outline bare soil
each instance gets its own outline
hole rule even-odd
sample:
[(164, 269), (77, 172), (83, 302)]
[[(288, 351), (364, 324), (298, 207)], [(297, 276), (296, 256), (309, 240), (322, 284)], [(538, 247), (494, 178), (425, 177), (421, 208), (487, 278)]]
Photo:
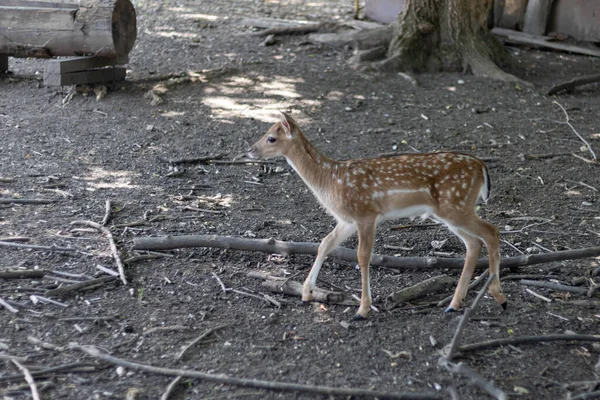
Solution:
[[(228, 153), (227, 161), (240, 154), (276, 120), (276, 110), (289, 110), (311, 140), (326, 153), (337, 158), (370, 157), (392, 152), (456, 150), (487, 159), (492, 181), (492, 199), (478, 213), (503, 230), (502, 256), (597, 246), (600, 218), (598, 164), (588, 164), (570, 153), (591, 159), (554, 101), (563, 104), (574, 128), (600, 152), (600, 87), (593, 84), (553, 98), (544, 95), (553, 84), (600, 70), (598, 58), (512, 47), (516, 68), (512, 73), (535, 84), (532, 88), (458, 74), (419, 75), (417, 88), (396, 74), (375, 75), (356, 72), (348, 63), (352, 50), (323, 47), (308, 43), (305, 36), (276, 37), (276, 45), (265, 47), (240, 20), (252, 16), (334, 21), (351, 19), (351, 2), (265, 1), (139, 1), (137, 5), (139, 41), (131, 54), (127, 82), (110, 88), (105, 98), (77, 95), (66, 101), (69, 89), (45, 88), (41, 82), (42, 60), (10, 60), (12, 74), (0, 78), (0, 177), (15, 179), (0, 185), (0, 198), (40, 198), (57, 200), (49, 205), (0, 204), (0, 237), (26, 236), (30, 244), (78, 248), (83, 252), (67, 253), (0, 247), (0, 270), (33, 269), (106, 277), (96, 266), (116, 269), (105, 237), (93, 231), (73, 230), (72, 220), (102, 221), (107, 198), (113, 205), (109, 224), (123, 259), (130, 257), (132, 240), (148, 236), (212, 234), (318, 242), (334, 225), (290, 167), (281, 160), (266, 164), (182, 164), (177, 175), (165, 160)], [(303, 305), (299, 298), (274, 294), (282, 308), (243, 295), (223, 292), (213, 273), (228, 287), (260, 295), (260, 281), (246, 276), (253, 270), (303, 281), (314, 257), (306, 255), (289, 257), (241, 251), (200, 248), (171, 251), (170, 256), (126, 264), (127, 287), (117, 281), (90, 290), (56, 299), (67, 306), (31, 302), (29, 296), (66, 283), (57, 278), (79, 280), (49, 273), (44, 279), (0, 280), (0, 297), (19, 306), (17, 315), (0, 307), (0, 352), (23, 358), (31, 370), (77, 362), (95, 365), (93, 371), (51, 373), (35, 379), (45, 399), (158, 399), (172, 378), (117, 368), (71, 350), (59, 352), (31, 345), (29, 336), (62, 346), (72, 342), (96, 346), (120, 358), (166, 367), (192, 369), (244, 378), (400, 392), (435, 393), (449, 399), (448, 387), (455, 387), (463, 400), (487, 397), (462, 376), (453, 376), (438, 366), (439, 349), (450, 343), (461, 313), (443, 314), (443, 308), (430, 305), (448, 293), (432, 296), (390, 311), (372, 312), (368, 321), (351, 322), (355, 308), (329, 304)], [(561, 399), (593, 389), (594, 385), (564, 386), (574, 382), (600, 380), (596, 365), (600, 349), (585, 341), (507, 347), (467, 354), (461, 360), (516, 399)], [(587, 296), (533, 288), (551, 300), (550, 304), (528, 293), (517, 279), (502, 282), (510, 306), (505, 312), (486, 295), (465, 332), (464, 343), (517, 336), (573, 332), (592, 335), (600, 330), (600, 310), (571, 303)], [(443, 227), (404, 221), (381, 224), (376, 245), (377, 253), (424, 257), (440, 251), (463, 256), (464, 245)], [(312, 395), (259, 390), (185, 379), (171, 399), (227, 399), (316, 398)], [(444, 272), (458, 277), (458, 271), (400, 271), (372, 267), (372, 289), (376, 299)], [(582, 259), (502, 271), (502, 276), (521, 274), (548, 275), (565, 284), (598, 268), (598, 259)], [(329, 260), (321, 272), (322, 279), (359, 296), (359, 272), (351, 264)], [(203, 70), (202, 79), (169, 86), (162, 104), (154, 106), (144, 94), (165, 76)], [(1, 381), (2, 377), (19, 372), (10, 361), (1, 361), (0, 392), (6, 398), (29, 398), (31, 393), (23, 380)], [(190, 350), (183, 361), (174, 360), (179, 351), (205, 330), (230, 324)], [(63, 320), (75, 317), (107, 317), (111, 320)], [(412, 247), (410, 251), (387, 250), (384, 245)], [(410, 352), (410, 359), (390, 357), (402, 351)], [(185, 206), (221, 211), (217, 213), (188, 210)], [(435, 251), (431, 241), (446, 241), (442, 248)], [(396, 223), (417, 225), (392, 231)], [(118, 226), (145, 219), (143, 226)], [(356, 247), (356, 237), (344, 244)]]

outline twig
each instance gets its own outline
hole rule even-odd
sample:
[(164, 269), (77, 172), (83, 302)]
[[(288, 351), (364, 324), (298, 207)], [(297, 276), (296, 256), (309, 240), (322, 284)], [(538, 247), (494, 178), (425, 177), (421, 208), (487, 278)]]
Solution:
[(158, 156), (160, 160), (168, 163), (173, 165), (177, 164), (192, 163), (208, 163), (215, 160), (219, 160), (227, 156), (230, 153), (223, 153), (219, 154), (205, 156), (189, 158), (175, 159), (169, 159)]
[(465, 310), (463, 316), (460, 321), (454, 336), (450, 345), (449, 346), (446, 356), (445, 355), (446, 360), (451, 361), (454, 357), (462, 335), (467, 323), (470, 316), (473, 312), (481, 299), (496, 276), (493, 272), (489, 277), (470, 307)]
[(111, 216), (111, 209), (112, 205), (111, 204), (111, 200), (107, 199), (105, 203), (105, 214), (100, 225), (105, 226), (109, 220)]
[[(118, 277), (119, 275), (119, 273), (111, 269), (98, 264), (97, 266), (96, 264), (96, 268), (103, 272), (104, 272), (112, 276)], [(127, 261), (128, 260), (123, 261), (126, 263)]]
[(17, 243), (8, 242), (0, 241), (0, 246), (11, 247), (23, 248), (27, 249), (47, 251), (60, 252), (82, 252), (81, 250), (74, 248), (68, 247), (46, 246), (32, 245)]
[(492, 382), (488, 381), (476, 371), (466, 366), (462, 363), (454, 364), (442, 356), (439, 360), (439, 365), (443, 367), (452, 373), (463, 375), (471, 379), (474, 384), (498, 400), (507, 400), (508, 398), (507, 394), (499, 388), (495, 386)]
[(59, 318), (58, 321), (65, 322), (87, 321), (91, 321), (95, 322), (98, 321), (111, 321), (116, 319), (116, 317), (106, 316), (95, 316), (93, 317), (75, 317)]
[(15, 181), (15, 179), (13, 178), (4, 177), (0, 177), (0, 183), (11, 183)]
[(192, 370), (173, 369), (157, 367), (150, 365), (133, 362), (108, 355), (91, 346), (84, 346), (74, 343), (70, 343), (69, 348), (80, 351), (92, 357), (117, 365), (130, 369), (171, 376), (179, 376), (200, 379), (204, 381), (214, 382), (239, 386), (291, 392), (312, 393), (334, 396), (347, 396), (394, 399), (403, 399), (407, 400), (426, 399), (439, 400), (441, 396), (434, 394), (428, 394), (389, 392), (384, 392), (365, 389), (341, 388), (322, 386), (315, 386), (292, 383), (230, 377), (222, 374), (213, 374)]
[(33, 400), (40, 400), (40, 397), (37, 388), (36, 384), (29, 370), (18, 361), (15, 359), (10, 360), (18, 367), (20, 371), (22, 371), (26, 381), (29, 385), (31, 392)]
[(589, 75), (575, 78), (567, 82), (562, 83), (551, 88), (548, 92), (548, 96), (554, 95), (564, 90), (569, 91), (575, 88), (575, 87), (591, 83), (600, 82), (600, 74), (596, 74), (594, 75)]
[(490, 349), (510, 345), (516, 345), (538, 343), (560, 341), (583, 341), (600, 342), (600, 335), (565, 334), (553, 334), (555, 335), (535, 336), (525, 336), (491, 340), (487, 341), (470, 344), (458, 347), (458, 351), (462, 353)]
[(9, 242), (28, 242), (32, 239), (28, 237), (18, 236), (3, 236), (5, 237), (0, 237), (0, 241)]
[(182, 376), (178, 376), (170, 382), (160, 399), (163, 400), (168, 400), (171, 395), (174, 391), (177, 386), (180, 382), (182, 378)]
[[(52, 373), (63, 371), (71, 371), (78, 368), (83, 367), (95, 367), (89, 363), (72, 363), (53, 367), (45, 368), (40, 370), (32, 371), (30, 372), (32, 376), (45, 376)], [(6, 375), (0, 377), (0, 382), (5, 382), (22, 379), (24, 374), (16, 374), (14, 375)]]
[(16, 314), (20, 311), (19, 310), (15, 308), (5, 301), (4, 299), (0, 298), (0, 306), (2, 306), (8, 311), (12, 313)]
[(10, 270), (8, 271), (0, 271), (0, 279), (27, 279), (44, 278), (46, 271), (44, 270)]
[(585, 400), (600, 399), (600, 391), (592, 391), (594, 392), (589, 392), (583, 393), (573, 397), (570, 397), (570, 400)]
[(63, 296), (75, 292), (84, 290), (97, 285), (102, 284), (116, 280), (116, 277), (111, 276), (99, 278), (77, 283), (72, 285), (61, 287), (44, 292), (44, 295), (49, 297), (54, 296)]
[(520, 280), (524, 279), (535, 280), (542, 280), (555, 279), (559, 278), (555, 275), (545, 275), (525, 274), (519, 274), (515, 275), (506, 275), (499, 279), (502, 281)]
[(120, 277), (124, 285), (128, 284), (126, 276), (125, 277), (124, 267), (119, 255), (118, 250), (114, 239), (109, 229), (97, 223), (90, 221), (85, 220), (83, 221), (75, 221), (71, 222), (71, 225), (82, 225), (89, 226), (93, 228), (102, 232), (108, 239), (111, 251), (117, 265)]
[(60, 346), (55, 345), (51, 343), (45, 342), (32, 336), (28, 336), (27, 339), (28, 342), (34, 345), (45, 349), (61, 352), (65, 350), (65, 348)]
[(177, 355), (175, 359), (177, 360), (181, 360), (189, 349), (216, 331), (225, 328), (229, 326), (229, 324), (223, 324), (225, 325), (220, 325), (209, 329), (204, 332), (189, 344), (183, 348), (181, 352)]
[[(287, 255), (298, 254), (317, 254), (319, 243), (278, 241), (274, 239), (254, 239), (215, 235), (193, 235), (189, 236), (173, 236), (140, 238), (134, 239), (133, 250), (170, 250), (180, 248), (199, 247), (220, 248), (251, 251), (257, 251)], [(464, 258), (405, 257), (396, 257), (384, 255), (374, 254), (369, 265), (419, 270), (436, 268), (463, 269)], [(600, 247), (595, 247), (538, 254), (529, 254), (501, 259), (500, 268), (508, 268), (557, 261), (600, 256)], [(353, 262), (357, 261), (356, 250), (339, 247), (330, 252), (331, 257)], [(488, 259), (484, 258), (478, 261), (477, 268), (483, 269), (488, 267)]]
[(146, 331), (143, 332), (144, 337), (145, 336), (153, 334), (157, 332), (183, 331), (191, 329), (190, 328), (186, 326), (180, 325), (175, 325), (171, 326), (162, 326), (151, 328)]
[(276, 307), (280, 308), (281, 307), (281, 303), (273, 300), (272, 298), (262, 297), (254, 294), (231, 288), (227, 288), (228, 293), (230, 291), (240, 295), (249, 297), (264, 301), (275, 306)]
[(572, 156), (578, 159), (583, 161), (588, 164), (596, 165), (597, 164), (597, 160), (591, 160), (581, 156), (575, 153), (571, 153)]
[[(469, 291), (480, 285), (487, 277), (489, 273), (489, 269), (487, 270), (486, 270), (469, 285), (468, 290)], [(438, 308), (439, 307), (443, 306), (452, 300), (454, 294), (451, 294), (437, 303)]]
[(16, 199), (4, 198), (0, 198), (0, 204), (51, 204), (56, 202), (56, 200), (48, 199)]
[(558, 291), (562, 291), (580, 294), (587, 294), (588, 289), (584, 288), (564, 285), (555, 283), (547, 282), (542, 282), (527, 280), (524, 279), (520, 281), (521, 284), (531, 286), (546, 288)]
[(552, 301), (552, 300), (546, 297), (539, 294), (528, 288), (526, 288), (526, 291), (530, 294), (548, 303), (551, 303)]
[(593, 159), (593, 160), (597, 160), (597, 157), (591, 146), (575, 129), (569, 121), (569, 116), (567, 112), (563, 106), (558, 102), (553, 100), (553, 104), (556, 104), (561, 108), (565, 115), (566, 120), (564, 123), (570, 127), (571, 129), (576, 135), (585, 145), (591, 154)]
[(69, 307), (69, 305), (64, 303), (53, 300), (39, 295), (31, 295), (30, 297), (31, 301), (35, 304), (39, 301), (46, 304), (52, 304), (61, 307), (65, 308)]
[(220, 286), (221, 286), (223, 293), (227, 293), (228, 289), (227, 289), (222, 281), (217, 275), (215, 272), (211, 272), (212, 276), (216, 279)]

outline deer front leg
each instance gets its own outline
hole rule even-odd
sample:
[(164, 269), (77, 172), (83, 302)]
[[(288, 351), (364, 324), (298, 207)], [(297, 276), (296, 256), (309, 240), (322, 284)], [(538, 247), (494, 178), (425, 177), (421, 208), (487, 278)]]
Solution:
[(366, 319), (371, 307), (372, 301), (370, 283), (370, 262), (374, 243), (375, 233), (375, 221), (371, 221), (358, 226), (359, 245), (358, 248), (358, 258), (361, 274), (361, 289), (362, 289), (360, 305), (358, 310), (354, 317), (355, 320)]
[(323, 263), (328, 254), (356, 231), (356, 226), (350, 223), (337, 221), (338, 223), (332, 232), (329, 233), (322, 241), (319, 247), (317, 256), (303, 286), (302, 299), (305, 303), (312, 300), (312, 292), (316, 286), (317, 278)]

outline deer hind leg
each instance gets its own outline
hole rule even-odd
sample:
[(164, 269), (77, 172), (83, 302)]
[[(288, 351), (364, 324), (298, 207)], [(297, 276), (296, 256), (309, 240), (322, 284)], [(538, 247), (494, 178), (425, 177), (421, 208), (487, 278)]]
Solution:
[(370, 265), (375, 236), (375, 229), (376, 225), (375, 220), (361, 223), (358, 227), (359, 244), (357, 253), (361, 274), (361, 299), (359, 308), (353, 319), (357, 320), (367, 318), (369, 312), (371, 307), (372, 301), (370, 283)]
[(338, 223), (334, 229), (323, 239), (319, 247), (317, 256), (303, 286), (302, 296), (302, 300), (306, 302), (312, 300), (312, 292), (315, 288), (318, 275), (325, 259), (328, 254), (356, 231), (356, 227), (354, 224), (338, 221)]
[(469, 234), (461, 229), (450, 227), (450, 228), (465, 244), (467, 252), (466, 251), (465, 263), (453, 297), (450, 305), (446, 308), (445, 312), (450, 312), (459, 310), (466, 296), (470, 282), (480, 254), (481, 253), (482, 241), (478, 238)]
[[(474, 214), (458, 221), (455, 220), (447, 222), (448, 225), (480, 240), (485, 244), (488, 250), (489, 264), (489, 269), (490, 275), (495, 273), (495, 277), (489, 287), (489, 291), (495, 301), (505, 309), (507, 308), (507, 300), (505, 296), (502, 292), (499, 276), (500, 254), (500, 240), (499, 231), (497, 227), (482, 220)], [(466, 271), (463, 268), (463, 273)]]

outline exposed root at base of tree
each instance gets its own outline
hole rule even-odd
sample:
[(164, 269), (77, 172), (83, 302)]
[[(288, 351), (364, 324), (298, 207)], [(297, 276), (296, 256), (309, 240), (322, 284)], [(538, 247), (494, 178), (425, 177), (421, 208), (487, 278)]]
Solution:
[[(424, 54), (419, 57), (410, 56), (419, 50), (412, 48), (393, 48), (392, 38), (394, 33), (393, 25), (383, 28), (360, 32), (355, 36), (356, 42), (355, 54), (351, 61), (357, 70), (364, 72), (405, 72), (437, 70), (445, 70), (444, 65), (454, 64), (443, 60), (437, 60), (431, 55)], [(530, 87), (532, 84), (502, 70), (491, 57), (474, 49), (469, 50), (461, 49), (462, 54), (453, 56), (461, 61), (463, 72), (471, 72), (474, 76), (487, 77), (498, 81), (518, 83)], [(432, 52), (431, 48), (425, 51)]]

